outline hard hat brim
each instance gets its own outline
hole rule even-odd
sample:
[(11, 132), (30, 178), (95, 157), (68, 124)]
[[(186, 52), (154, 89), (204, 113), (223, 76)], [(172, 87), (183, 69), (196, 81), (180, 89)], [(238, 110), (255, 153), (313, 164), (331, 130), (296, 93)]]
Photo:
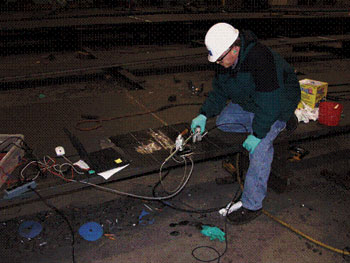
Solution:
[(220, 56), (212, 56), (208, 55), (208, 61), (211, 62), (216, 62), (219, 57)]

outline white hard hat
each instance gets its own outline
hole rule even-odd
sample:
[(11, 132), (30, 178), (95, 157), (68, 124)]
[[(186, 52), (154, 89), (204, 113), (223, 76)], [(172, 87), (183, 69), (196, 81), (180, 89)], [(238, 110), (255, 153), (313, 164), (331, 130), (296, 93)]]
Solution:
[(229, 24), (225, 23), (217, 23), (210, 28), (207, 33), (205, 37), (205, 44), (207, 48), (209, 53), (208, 55), (208, 59), (210, 62), (214, 62), (235, 42), (239, 35), (239, 31)]

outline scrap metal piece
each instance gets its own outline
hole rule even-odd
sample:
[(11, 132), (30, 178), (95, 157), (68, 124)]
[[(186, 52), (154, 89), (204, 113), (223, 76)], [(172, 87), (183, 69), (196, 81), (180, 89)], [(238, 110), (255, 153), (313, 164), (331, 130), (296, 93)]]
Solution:
[(188, 87), (191, 92), (192, 95), (196, 95), (198, 96), (203, 92), (204, 88), (204, 84), (201, 84), (200, 88), (195, 86), (192, 81), (189, 81), (188, 83)]
[(76, 57), (80, 59), (96, 59), (98, 58), (94, 55), (92, 50), (86, 47), (83, 47), (82, 50), (76, 52)]
[(290, 148), (291, 157), (288, 158), (288, 161), (292, 162), (301, 161), (308, 153), (309, 155), (309, 151), (299, 146), (295, 146)]

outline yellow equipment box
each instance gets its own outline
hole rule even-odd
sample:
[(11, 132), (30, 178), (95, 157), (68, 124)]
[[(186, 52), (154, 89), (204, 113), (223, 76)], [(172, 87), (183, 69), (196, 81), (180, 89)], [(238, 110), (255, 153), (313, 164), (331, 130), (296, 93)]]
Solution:
[(312, 108), (318, 107), (319, 103), (322, 99), (326, 98), (328, 87), (328, 83), (309, 79), (304, 79), (299, 81), (301, 90), (301, 101)]

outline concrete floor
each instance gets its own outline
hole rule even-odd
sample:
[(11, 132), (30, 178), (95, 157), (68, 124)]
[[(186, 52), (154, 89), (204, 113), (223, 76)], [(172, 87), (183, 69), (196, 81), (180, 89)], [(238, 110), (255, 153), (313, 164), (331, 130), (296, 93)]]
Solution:
[[(225, 221), (217, 212), (205, 214), (186, 213), (173, 210), (154, 202), (148, 202), (120, 197), (91, 189), (48, 201), (61, 209), (68, 218), (75, 231), (75, 252), (76, 262), (197, 262), (191, 255), (192, 250), (199, 246), (215, 247), (221, 254), (225, 249), (226, 244), (218, 241), (211, 241), (199, 232), (198, 224), (217, 226), (226, 233), (227, 243), (227, 250), (220, 262), (347, 262), (341, 255), (315, 245), (288, 230), (264, 215), (249, 224), (241, 226), (225, 225)], [(278, 194), (270, 190), (264, 204), (264, 209), (306, 234), (329, 245), (342, 249), (347, 246), (349, 238), (349, 214), (347, 210), (349, 203), (349, 191), (337, 184), (322, 177), (316, 168), (303, 169), (293, 179), (293, 184), (286, 193)], [(31, 209), (42, 209), (41, 213), (30, 213), (1, 222), (2, 245), (1, 250), (2, 262), (71, 262), (71, 237), (68, 227), (62, 218), (44, 207), (36, 205), (31, 205)], [(206, 209), (225, 205), (237, 190), (238, 185), (215, 185), (215, 178), (226, 176), (221, 167), (221, 160), (196, 164), (191, 182), (180, 195), (169, 202), (183, 208)], [(147, 195), (151, 195), (150, 186), (154, 185), (159, 178), (156, 174), (108, 186), (115, 189)], [(103, 224), (104, 232), (115, 234), (115, 241), (103, 237), (95, 242), (89, 242), (82, 239), (77, 232), (81, 224), (92, 221)], [(39, 221), (43, 226), (42, 234), (31, 240), (20, 237), (17, 232), (19, 224), (25, 220)], [(147, 225), (139, 224), (139, 216), (143, 210), (148, 211), (154, 223)], [(203, 261), (217, 256), (207, 248), (195, 252)], [(177, 183), (183, 172), (179, 169), (172, 172), (167, 186)], [(154, 210), (150, 212), (144, 204), (148, 205)], [(23, 207), (18, 207), (18, 213), (22, 212)]]
[[(47, 201), (62, 210), (71, 223), (75, 233), (75, 262), (198, 262), (191, 254), (196, 247), (203, 246), (213, 247), (222, 253), (227, 249), (220, 262), (347, 262), (349, 258), (316, 245), (292, 232), (264, 215), (246, 225), (238, 226), (225, 225), (225, 221), (217, 212), (204, 214), (180, 212), (163, 206), (156, 202), (145, 202), (89, 188), (51, 198)], [(74, 155), (75, 151), (61, 128), (66, 127), (76, 134), (89, 151), (97, 149), (101, 138), (149, 128), (190, 121), (197, 114), (199, 106), (173, 108), (154, 115), (147, 115), (107, 122), (98, 130), (87, 132), (78, 131), (73, 128), (83, 113), (109, 117), (137, 113), (167, 105), (169, 96), (176, 95), (177, 103), (194, 103), (203, 101), (205, 96), (192, 96), (187, 87), (187, 81), (192, 80), (195, 85), (204, 85), (204, 93), (209, 91), (212, 72), (193, 72), (144, 77), (146, 89), (132, 91), (107, 78), (98, 82), (85, 83), (1, 92), (1, 133), (21, 133), (25, 135), (25, 139), (39, 157), (46, 155), (54, 156), (54, 148), (58, 145), (64, 146), (68, 155)], [(349, 248), (350, 229), (349, 220), (350, 192), (342, 182), (334, 179), (334, 174), (340, 178), (345, 178), (350, 169), (349, 159), (334, 159), (326, 153), (349, 149), (349, 134), (302, 144), (311, 154), (295, 167), (294, 173), (287, 191), (279, 194), (270, 189), (264, 203), (264, 209), (311, 237), (341, 250)], [(71, 234), (64, 220), (39, 200), (28, 204), (13, 206), (0, 211), (1, 246), (0, 250), (1, 262), (71, 262)], [(182, 193), (169, 202), (181, 207), (196, 209), (204, 209), (226, 205), (238, 189), (238, 184), (216, 185), (215, 179), (229, 175), (221, 167), (221, 160), (212, 160), (195, 164), (192, 178)], [(300, 77), (321, 80), (334, 84), (350, 83), (349, 59), (295, 64), (296, 69), (306, 75)], [(110, 188), (150, 196), (152, 188), (159, 178), (156, 173), (131, 180), (107, 184)], [(80, 225), (90, 221), (95, 221), (103, 225), (104, 232), (115, 234), (115, 241), (104, 237), (95, 242), (87, 242), (78, 235)], [(25, 220), (35, 220), (42, 224), (43, 230), (40, 235), (30, 240), (22, 238), (18, 233), (18, 225)], [(217, 226), (226, 232), (227, 242), (211, 241), (200, 233), (198, 228), (200, 224)], [(183, 171), (180, 167), (172, 171), (165, 181), (170, 188), (180, 181)], [(204, 261), (217, 256), (211, 249), (199, 249), (194, 253)], [(139, 216), (143, 209), (149, 212), (153, 223), (146, 225), (139, 224)], [(153, 208), (150, 212), (145, 204)], [(175, 84), (174, 77), (180, 81)], [(40, 99), (39, 94), (46, 94)]]

